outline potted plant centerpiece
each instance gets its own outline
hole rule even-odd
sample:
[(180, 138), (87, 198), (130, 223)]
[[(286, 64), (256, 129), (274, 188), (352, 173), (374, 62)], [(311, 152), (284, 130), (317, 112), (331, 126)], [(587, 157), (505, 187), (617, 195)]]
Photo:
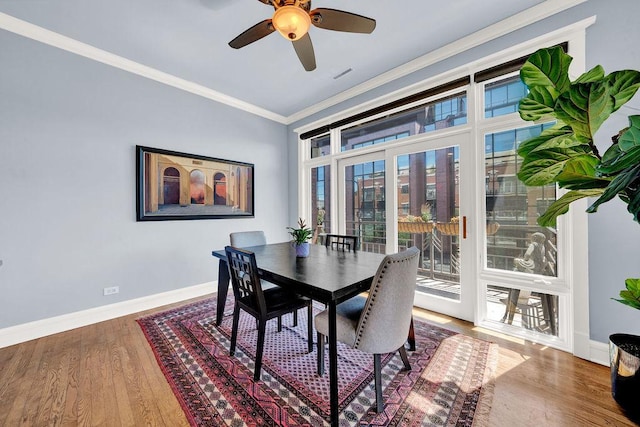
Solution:
[(302, 218), (299, 218), (298, 223), (298, 228), (291, 227), (287, 227), (289, 234), (293, 237), (292, 244), (295, 248), (297, 257), (307, 257), (309, 254), (309, 241), (313, 234), (313, 230), (310, 228), (308, 228), (305, 222)]
[[(598, 65), (573, 81), (569, 78), (568, 71), (572, 58), (559, 47), (540, 50), (531, 55), (520, 71), (521, 80), (529, 87), (529, 94), (520, 101), (519, 114), (526, 121), (555, 121), (555, 125), (545, 130), (538, 136), (523, 142), (518, 149), (518, 154), (523, 158), (518, 178), (528, 186), (541, 186), (554, 183), (569, 191), (553, 203), (537, 221), (542, 226), (555, 226), (557, 217), (567, 212), (572, 202), (587, 197), (596, 198), (587, 209), (588, 214), (596, 211), (600, 205), (618, 197), (624, 202), (636, 222), (640, 222), (640, 115), (629, 116), (629, 126), (612, 137), (612, 145), (601, 155), (594, 141), (594, 134), (610, 116), (633, 97), (640, 86), (640, 71), (624, 70), (605, 75), (604, 69)], [(640, 337), (627, 334), (612, 334), (610, 338), (612, 393), (615, 399), (631, 418), (637, 419), (640, 412), (637, 397), (640, 393)], [(640, 279), (626, 279), (626, 290), (621, 291), (619, 302), (640, 310)]]

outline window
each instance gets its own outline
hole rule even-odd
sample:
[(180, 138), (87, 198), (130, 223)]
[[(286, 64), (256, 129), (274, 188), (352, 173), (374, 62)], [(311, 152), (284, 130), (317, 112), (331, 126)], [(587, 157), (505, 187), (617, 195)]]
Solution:
[(331, 233), (330, 202), (331, 187), (330, 182), (330, 165), (312, 168), (311, 172), (311, 178), (312, 216), (313, 220), (310, 225), (317, 227), (317, 233)]
[(427, 118), (424, 125), (424, 132), (427, 132), (455, 126), (467, 123), (466, 94), (461, 94), (430, 104), (427, 108)]
[(310, 145), (311, 147), (311, 158), (326, 156), (330, 154), (330, 135), (326, 135), (317, 138), (313, 138)]
[[(556, 258), (557, 236), (556, 230), (549, 227), (544, 228), (537, 225), (537, 218), (546, 206), (556, 200), (556, 185), (537, 187), (524, 187), (516, 184), (520, 161), (516, 151), (519, 144), (523, 141), (538, 135), (553, 123), (544, 124), (504, 131), (485, 135), (485, 162), (486, 218), (487, 222), (501, 224), (495, 234), (488, 236), (486, 244), (487, 258), (487, 267), (501, 270), (548, 275), (556, 275), (555, 266), (545, 264), (549, 260)], [(536, 253), (542, 254), (539, 260), (533, 262), (531, 254), (527, 255), (532, 243), (536, 243)], [(539, 234), (541, 242), (534, 242)]]
[[(573, 221), (560, 221), (559, 229), (537, 226), (537, 219), (559, 195), (555, 186), (528, 188), (516, 177), (522, 162), (516, 152), (520, 143), (540, 133), (553, 124), (526, 125), (517, 114), (519, 102), (529, 92), (516, 73), (524, 61), (523, 57), (509, 58), (496, 66), (495, 54), (449, 71), (447, 75), (457, 78), (437, 86), (437, 77), (428, 79), (429, 89), (415, 92), (401, 99), (394, 92), (371, 108), (349, 110), (342, 116), (324, 120), (301, 134), (301, 140), (311, 143), (311, 158), (304, 159), (305, 181), (320, 164), (335, 166), (334, 176), (341, 179), (324, 188), (334, 187), (334, 212), (340, 220), (333, 231), (361, 235), (364, 250), (384, 253), (414, 245), (422, 249), (420, 269), (433, 274), (417, 286), (437, 288), (439, 292), (462, 293), (461, 279), (457, 285), (452, 278), (473, 275), (477, 290), (473, 295), (473, 315), (480, 325), (527, 338), (533, 337), (543, 344), (564, 349), (571, 347), (570, 317), (585, 307), (573, 308), (573, 295), (583, 295), (573, 287), (575, 278), (584, 277), (574, 263), (570, 262), (572, 249), (585, 240), (572, 230), (581, 230), (585, 225), (579, 215), (571, 214)], [(303, 214), (309, 211), (307, 206), (320, 204), (319, 188), (310, 204), (308, 192), (301, 197)], [(428, 224), (418, 227), (398, 218), (420, 217)], [(526, 43), (518, 53), (524, 55), (538, 49), (533, 43)], [(393, 179), (394, 192), (384, 193), (385, 177)], [(471, 231), (464, 242), (462, 235), (467, 223)], [(397, 230), (397, 236), (385, 236), (387, 230)], [(455, 145), (461, 152), (449, 151)], [(392, 193), (394, 201), (384, 199)], [(445, 313), (450, 307), (438, 307)], [(575, 38), (582, 44), (582, 34)], [(468, 268), (473, 262), (478, 268)]]
[(485, 111), (485, 118), (495, 117), (517, 112), (519, 101), (528, 94), (528, 88), (520, 79), (518, 75), (487, 84), (484, 91), (485, 101), (484, 109)]
[(444, 98), (400, 112), (344, 129), (341, 134), (341, 151), (346, 151), (396, 140), (419, 134), (456, 126), (467, 123), (467, 99), (466, 92)]

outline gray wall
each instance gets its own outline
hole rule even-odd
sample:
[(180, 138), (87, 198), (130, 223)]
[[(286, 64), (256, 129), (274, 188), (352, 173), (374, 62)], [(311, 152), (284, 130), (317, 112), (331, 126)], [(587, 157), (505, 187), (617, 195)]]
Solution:
[[(587, 29), (587, 69), (601, 63), (607, 72), (627, 68), (640, 69), (640, 28), (637, 24), (637, 17), (640, 12), (640, 2), (636, 0), (590, 0), (585, 3), (540, 22), (409, 75), (293, 124), (289, 126), (289, 158), (290, 182), (297, 182), (297, 159), (298, 141), (293, 129), (409, 85), (520, 43), (594, 15), (598, 16), (596, 23)], [(590, 331), (591, 339), (607, 343), (609, 334), (616, 332), (640, 333), (639, 313), (612, 300), (624, 286), (624, 278), (629, 277), (640, 277), (640, 225), (634, 222), (621, 202), (616, 201), (601, 208), (600, 212), (589, 216), (589, 257)], [(598, 132), (598, 144), (604, 150), (609, 143), (610, 137), (627, 124), (626, 115), (640, 114), (640, 94), (628, 104), (632, 107), (621, 110)], [(290, 201), (290, 221), (297, 216), (297, 186), (292, 186), (289, 191)], [(585, 264), (588, 260), (575, 260)], [(578, 282), (575, 286), (586, 286)]]
[[(0, 328), (217, 280), (217, 266), (210, 251), (228, 244), (228, 233), (233, 230), (264, 229), (270, 241), (287, 241), (287, 204), (288, 171), (283, 164), (288, 155), (285, 126), (7, 32), (0, 31), (0, 208)], [(136, 144), (172, 150), (255, 163), (255, 219), (144, 222), (135, 222), (135, 148)], [(102, 295), (103, 287), (120, 286), (120, 294), (106, 297)]]

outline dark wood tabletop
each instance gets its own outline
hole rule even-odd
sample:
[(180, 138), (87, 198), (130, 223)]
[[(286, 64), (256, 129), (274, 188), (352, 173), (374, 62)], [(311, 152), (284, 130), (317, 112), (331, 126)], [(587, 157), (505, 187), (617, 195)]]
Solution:
[[(288, 287), (300, 294), (321, 302), (327, 303), (331, 301), (338, 303), (364, 290), (368, 290), (379, 265), (385, 255), (366, 252), (333, 250), (322, 245), (310, 245), (310, 255), (305, 258), (296, 258), (294, 249), (289, 242), (244, 248), (255, 253), (257, 265), (262, 278), (284, 287)], [(226, 255), (223, 249), (212, 253), (215, 257), (226, 260)]]

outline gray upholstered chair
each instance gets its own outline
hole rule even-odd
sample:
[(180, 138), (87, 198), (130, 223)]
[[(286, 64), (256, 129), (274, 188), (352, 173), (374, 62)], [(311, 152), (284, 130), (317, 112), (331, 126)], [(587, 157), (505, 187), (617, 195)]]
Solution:
[[(406, 370), (411, 369), (404, 346), (412, 319), (412, 310), (416, 285), (418, 262), (420, 252), (415, 246), (405, 251), (386, 256), (381, 263), (374, 278), (364, 307), (356, 298), (337, 305), (337, 340), (361, 351), (374, 354), (374, 374), (376, 394), (376, 409), (379, 414), (383, 409), (381, 378), (381, 355), (399, 351)], [(316, 315), (314, 321), (317, 332), (318, 352), (318, 375), (324, 375), (324, 338), (328, 333), (328, 309)]]
[(234, 247), (243, 248), (254, 246), (267, 245), (266, 237), (263, 231), (254, 231), (234, 232), (230, 233), (230, 245)]

